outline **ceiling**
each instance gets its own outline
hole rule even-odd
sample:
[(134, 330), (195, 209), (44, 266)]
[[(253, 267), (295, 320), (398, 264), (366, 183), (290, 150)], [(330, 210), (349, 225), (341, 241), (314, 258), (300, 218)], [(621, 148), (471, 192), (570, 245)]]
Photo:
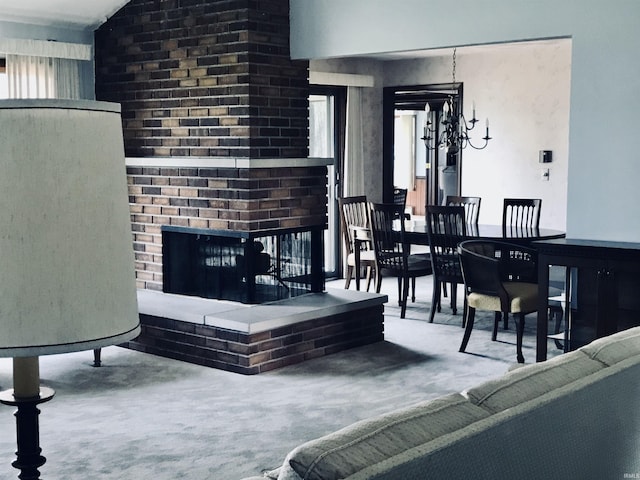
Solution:
[[(84, 29), (88, 28), (95, 29), (131, 0), (0, 0), (0, 21), (8, 21), (65, 28)], [(363, 55), (370, 58), (376, 58), (382, 60), (396, 60), (436, 56), (449, 56), (453, 53), (453, 48), (442, 48), (416, 51), (393, 52)], [(520, 41), (513, 43), (503, 43), (488, 45), (479, 45), (458, 47), (459, 53), (477, 53), (484, 50), (490, 50), (510, 48), (520, 45)], [(554, 43), (561, 39), (538, 40), (534, 43)]]
[(105, 21), (130, 0), (0, 0), (0, 21), (9, 21), (41, 25), (78, 28), (78, 29), (95, 28)]
[[(472, 54), (497, 52), (520, 48), (533, 45), (545, 45), (550, 46), (555, 45), (568, 40), (565, 38), (551, 38), (549, 39), (526, 40), (510, 42), (463, 46), (455, 47), (458, 54)], [(412, 59), (430, 57), (449, 56), (453, 55), (454, 47), (447, 48), (437, 48), (421, 50), (401, 51), (362, 55), (365, 57), (388, 61)]]

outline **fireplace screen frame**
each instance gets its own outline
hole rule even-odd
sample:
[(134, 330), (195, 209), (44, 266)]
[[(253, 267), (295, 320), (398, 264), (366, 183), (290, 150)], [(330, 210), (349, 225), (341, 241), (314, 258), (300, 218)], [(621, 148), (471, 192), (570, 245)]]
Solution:
[(163, 279), (163, 292), (255, 304), (279, 300), (308, 293), (324, 292), (323, 247), (323, 227), (313, 226), (254, 231), (242, 231), (202, 229), (166, 225), (162, 227)]

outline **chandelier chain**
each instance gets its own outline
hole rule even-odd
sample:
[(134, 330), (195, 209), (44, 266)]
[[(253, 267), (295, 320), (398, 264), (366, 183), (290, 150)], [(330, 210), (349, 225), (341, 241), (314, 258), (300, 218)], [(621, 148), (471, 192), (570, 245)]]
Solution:
[(456, 64), (456, 48), (454, 48), (453, 52), (452, 71), (452, 84), (455, 85)]

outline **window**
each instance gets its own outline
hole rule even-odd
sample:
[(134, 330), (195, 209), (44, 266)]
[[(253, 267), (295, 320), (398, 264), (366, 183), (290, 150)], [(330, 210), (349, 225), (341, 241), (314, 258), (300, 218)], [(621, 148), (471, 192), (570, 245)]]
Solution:
[(65, 42), (22, 39), (0, 38), (0, 98), (49, 98), (68, 99), (93, 98), (93, 69), (91, 45)]

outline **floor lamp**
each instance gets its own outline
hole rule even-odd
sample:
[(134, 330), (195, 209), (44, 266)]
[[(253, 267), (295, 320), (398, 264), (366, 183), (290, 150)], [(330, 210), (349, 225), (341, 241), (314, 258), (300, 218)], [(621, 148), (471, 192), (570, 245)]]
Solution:
[(120, 105), (102, 102), (54, 100), (8, 100), (0, 102), (0, 340), (0, 356), (13, 358), (13, 388), (0, 393), (0, 402), (16, 407), (17, 459), (11, 464), (20, 471), (20, 480), (39, 479), (39, 469), (45, 462), (39, 443), (38, 405), (51, 399), (55, 391), (40, 385), (38, 356), (96, 349), (123, 342), (139, 335), (132, 240), (120, 112)]

